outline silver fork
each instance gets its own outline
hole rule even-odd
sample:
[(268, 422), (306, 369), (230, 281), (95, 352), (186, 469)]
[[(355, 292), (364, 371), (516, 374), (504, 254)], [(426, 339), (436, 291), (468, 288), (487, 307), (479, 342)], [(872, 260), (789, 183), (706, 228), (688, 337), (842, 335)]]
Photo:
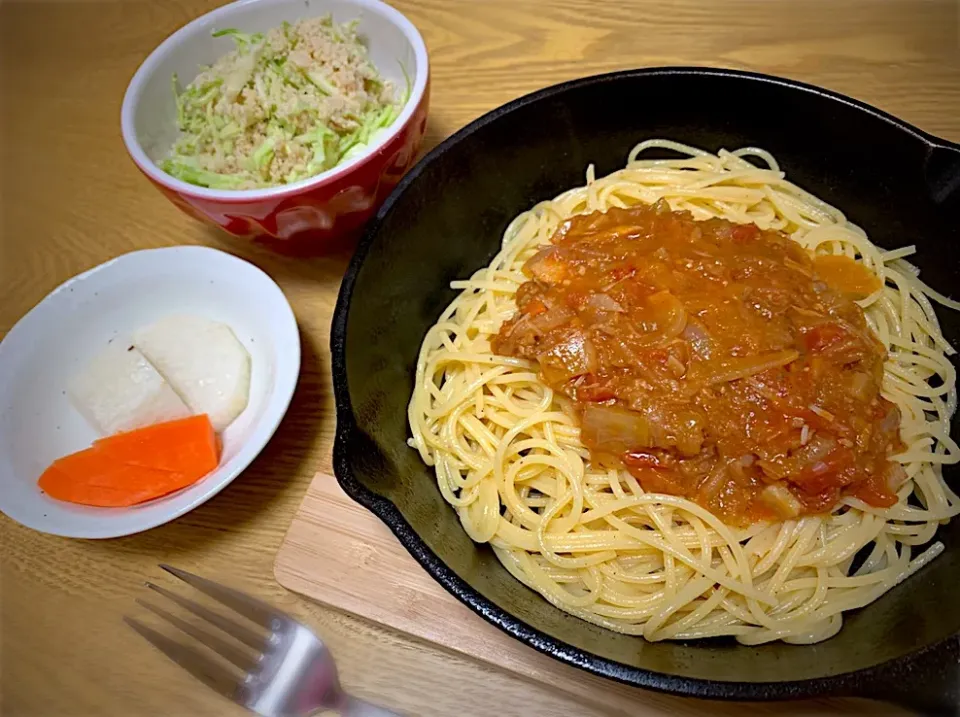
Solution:
[(337, 710), (345, 717), (400, 717), (395, 713), (353, 697), (341, 690), (333, 658), (323, 642), (308, 628), (281, 611), (244, 593), (161, 563), (161, 568), (221, 603), (249, 622), (244, 624), (150, 582), (147, 586), (243, 644), (244, 648), (207, 629), (203, 629), (151, 603), (138, 599), (138, 603), (190, 636), (232, 664), (233, 669), (201, 650), (172, 639), (129, 617), (123, 618), (131, 627), (189, 673), (229, 699), (264, 717), (301, 717), (323, 710)]

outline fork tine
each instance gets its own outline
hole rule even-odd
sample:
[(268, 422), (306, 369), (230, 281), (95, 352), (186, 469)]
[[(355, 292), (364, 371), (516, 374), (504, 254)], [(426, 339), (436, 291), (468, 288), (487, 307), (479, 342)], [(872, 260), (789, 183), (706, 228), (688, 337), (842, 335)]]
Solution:
[(244, 690), (240, 680), (227, 669), (210, 658), (161, 634), (132, 618), (124, 616), (124, 621), (149, 642), (193, 676), (232, 701), (243, 704)]
[(259, 651), (263, 649), (267, 637), (257, 634), (252, 630), (197, 603), (150, 582), (146, 582), (146, 586), (190, 611), (252, 648)]
[(166, 564), (159, 564), (161, 568), (254, 622), (269, 629), (273, 621), (278, 619), (283, 620), (290, 619), (286, 614), (263, 602), (241, 592)]
[(149, 602), (138, 598), (136, 602), (214, 651), (245, 672), (249, 672), (257, 663), (257, 658), (241, 648), (184, 620), (177, 616)]

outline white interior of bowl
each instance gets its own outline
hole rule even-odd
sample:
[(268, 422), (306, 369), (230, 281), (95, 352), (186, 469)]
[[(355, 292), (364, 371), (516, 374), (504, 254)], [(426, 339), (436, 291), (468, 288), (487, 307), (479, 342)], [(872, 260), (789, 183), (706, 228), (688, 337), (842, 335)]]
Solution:
[[(134, 160), (149, 176), (175, 189), (199, 196), (223, 199), (245, 199), (265, 197), (286, 192), (345, 171), (371, 154), (405, 124), (424, 92), (428, 72), (426, 48), (417, 30), (402, 14), (378, 0), (240, 0), (204, 15), (185, 26), (169, 37), (145, 60), (132, 79), (124, 98), (121, 121), (124, 140)], [(326, 172), (293, 184), (258, 190), (213, 190), (185, 183), (161, 171), (155, 163), (166, 155), (177, 136), (176, 111), (171, 79), (175, 73), (182, 88), (192, 81), (201, 69), (236, 47), (231, 37), (212, 38), (212, 32), (233, 27), (243, 32), (264, 32), (288, 22), (330, 14), (337, 23), (358, 20), (358, 32), (367, 44), (371, 58), (383, 77), (390, 80), (402, 93), (406, 85), (405, 70), (411, 81), (410, 98), (400, 115), (365, 151)]]
[[(59, 287), (20, 320), (0, 344), (0, 511), (28, 527), (62, 536), (98, 538), (124, 535), (159, 525), (199, 505), (227, 485), (261, 451), (285, 413), (299, 374), (299, 336), (292, 311), (279, 287), (257, 267), (223, 252), (201, 247), (178, 247), (129, 253), (74, 278)], [(193, 485), (171, 495), (129, 508), (94, 508), (49, 499), (37, 486), (38, 476), (56, 458), (88, 447), (98, 436), (72, 406), (66, 392), (67, 382), (111, 341), (123, 341), (136, 329), (174, 312), (196, 314), (227, 323), (251, 355), (251, 386), (248, 407), (222, 434), (223, 453), (217, 470)]]

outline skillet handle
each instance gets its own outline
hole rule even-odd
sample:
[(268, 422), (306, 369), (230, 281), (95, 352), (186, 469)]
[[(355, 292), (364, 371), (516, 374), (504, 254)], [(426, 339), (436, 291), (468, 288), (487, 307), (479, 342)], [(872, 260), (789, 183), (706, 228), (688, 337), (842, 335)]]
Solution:
[(960, 199), (960, 146), (938, 140), (930, 144), (924, 164), (924, 172), (927, 189), (932, 200), (939, 205)]
[(891, 661), (875, 669), (853, 690), (856, 696), (893, 703), (912, 710), (921, 715), (952, 717), (960, 716), (960, 634), (900, 660)]

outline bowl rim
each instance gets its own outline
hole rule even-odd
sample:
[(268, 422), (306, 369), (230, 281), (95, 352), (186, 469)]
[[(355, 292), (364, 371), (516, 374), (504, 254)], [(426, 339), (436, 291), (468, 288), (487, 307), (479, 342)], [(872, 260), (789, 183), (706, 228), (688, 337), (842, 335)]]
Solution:
[(188, 183), (165, 172), (146, 154), (138, 138), (135, 126), (135, 116), (145, 84), (154, 74), (162, 60), (174, 53), (198, 25), (227, 20), (239, 9), (258, 4), (272, 4), (271, 0), (236, 0), (197, 17), (181, 27), (163, 40), (140, 64), (127, 85), (122, 102), (120, 116), (121, 134), (128, 153), (139, 169), (152, 181), (182, 195), (227, 203), (247, 203), (265, 200), (275, 200), (308, 192), (344, 177), (365, 163), (406, 128), (424, 98), (430, 73), (428, 52), (421, 34), (409, 19), (397, 10), (381, 0), (345, 0), (359, 9), (372, 9), (384, 16), (403, 33), (413, 49), (417, 64), (423, 71), (417, 73), (410, 90), (410, 95), (400, 114), (379, 138), (358, 155), (321, 173), (293, 183), (258, 189), (234, 190), (211, 189)]
[(446, 590), (489, 623), (536, 650), (595, 675), (633, 686), (670, 694), (709, 699), (763, 701), (833, 696), (878, 697), (884, 685), (898, 674), (908, 674), (915, 662), (956, 649), (957, 636), (952, 636), (874, 665), (822, 677), (758, 682), (696, 678), (645, 669), (600, 656), (542, 632), (492, 602), (460, 577), (424, 542), (393, 502), (369, 489), (358, 480), (351, 469), (350, 445), (357, 430), (347, 379), (346, 350), (347, 325), (351, 300), (358, 275), (384, 220), (409, 186), (447, 150), (492, 122), (527, 105), (581, 87), (615, 81), (626, 77), (703, 76), (771, 84), (850, 106), (913, 136), (929, 148), (944, 147), (960, 152), (960, 146), (930, 134), (890, 114), (851, 97), (807, 83), (755, 72), (705, 66), (667, 66), (615, 71), (571, 80), (533, 91), (483, 114), (435, 146), (405, 175), (368, 224), (345, 272), (333, 315), (330, 339), (331, 362), (337, 422), (333, 455), (334, 473), (343, 490), (387, 525), (407, 551)]
[[(262, 415), (252, 427), (249, 440), (242, 444), (230, 463), (222, 464), (195, 485), (207, 483), (191, 500), (182, 500), (184, 492), (192, 487), (128, 508), (105, 509), (96, 527), (69, 529), (35, 520), (16, 509), (10, 511), (0, 491), (0, 511), (11, 519), (32, 530), (61, 537), (87, 539), (108, 539), (140, 533), (170, 522), (193, 510), (217, 495), (238, 477), (266, 447), (286, 415), (298, 383), (301, 363), (301, 346), (298, 326), (294, 312), (281, 288), (270, 276), (256, 265), (230, 253), (210, 247), (189, 245), (135, 250), (122, 254), (70, 277), (47, 294), (18, 320), (0, 343), (0, 363), (9, 347), (8, 340), (18, 341), (18, 337), (46, 306), (73, 291), (73, 287), (102, 272), (120, 270), (132, 261), (149, 261), (159, 254), (180, 256), (181, 261), (197, 264), (219, 263), (243, 268), (275, 298), (278, 312), (273, 322), (283, 343), (277, 346), (278, 363), (273, 367), (274, 385), (265, 402)], [(123, 527), (117, 527), (111, 518), (124, 512), (144, 506), (158, 507), (166, 500), (172, 501), (170, 507)]]

